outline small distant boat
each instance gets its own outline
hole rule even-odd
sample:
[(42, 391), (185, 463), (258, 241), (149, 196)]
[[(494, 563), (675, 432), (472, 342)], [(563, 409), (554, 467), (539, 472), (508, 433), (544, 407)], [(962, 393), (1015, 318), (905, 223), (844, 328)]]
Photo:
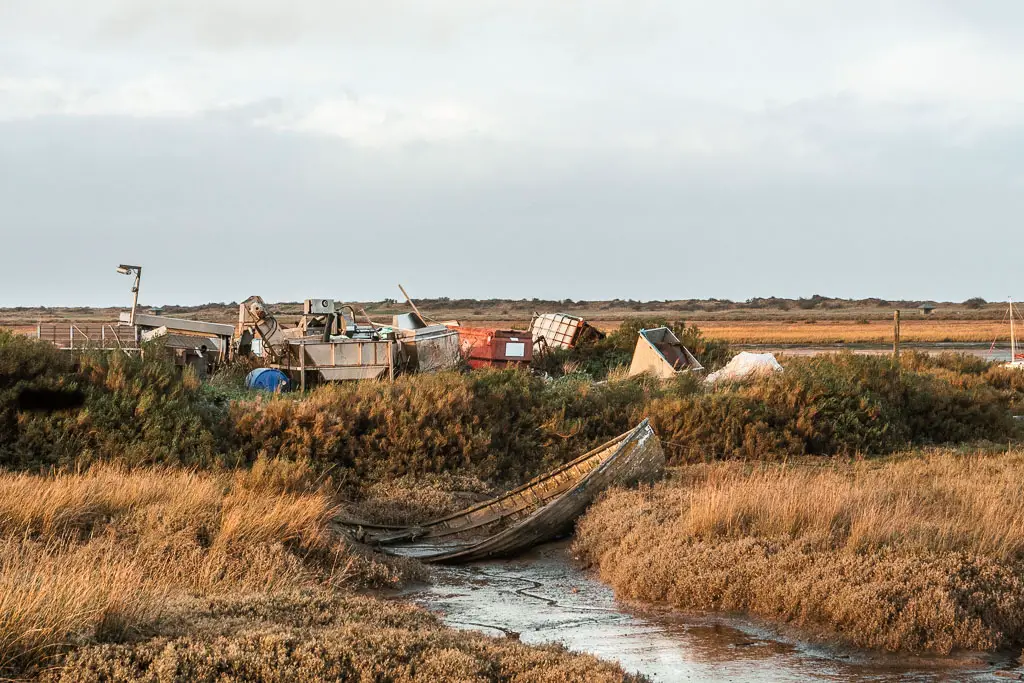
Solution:
[(604, 489), (615, 485), (628, 486), (655, 480), (664, 468), (664, 457), (660, 442), (646, 418), (640, 425), (574, 460), (503, 495), (451, 515), (419, 526), (402, 528), (360, 525), (362, 540), (372, 544), (386, 545), (473, 535), (477, 538), (430, 554), (416, 556), (422, 561), (434, 563), (456, 563), (511, 556), (569, 532), (576, 520)]
[(1009, 305), (1010, 330), (1011, 352), (1010, 361), (1004, 364), (1005, 367), (1024, 370), (1024, 353), (1018, 353), (1015, 332), (1015, 320), (1016, 314), (1012, 298), (1009, 298)]

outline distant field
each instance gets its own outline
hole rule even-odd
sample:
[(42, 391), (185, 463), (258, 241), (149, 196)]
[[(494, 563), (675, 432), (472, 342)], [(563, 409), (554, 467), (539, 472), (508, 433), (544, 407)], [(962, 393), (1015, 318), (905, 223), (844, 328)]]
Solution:
[[(844, 343), (891, 343), (893, 339), (893, 325), (891, 320), (858, 322), (844, 321), (693, 321), (708, 337), (725, 340), (735, 344), (821, 344)], [(971, 320), (903, 320), (901, 324), (901, 341), (906, 342), (934, 343), (951, 342), (967, 342), (990, 343), (994, 340), (1008, 341), (1008, 324), (997, 321)]]

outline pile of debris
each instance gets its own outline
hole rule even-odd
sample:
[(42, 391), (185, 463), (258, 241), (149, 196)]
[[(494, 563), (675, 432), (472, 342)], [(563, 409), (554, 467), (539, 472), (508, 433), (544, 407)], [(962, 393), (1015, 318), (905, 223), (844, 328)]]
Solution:
[[(287, 327), (279, 322), (260, 296), (251, 296), (240, 304), (236, 326), (177, 318), (136, 311), (142, 268), (123, 264), (117, 272), (134, 276), (132, 309), (122, 315), (118, 327), (128, 332), (112, 332), (110, 350), (138, 353), (145, 350), (139, 343), (158, 345), (182, 368), (189, 367), (203, 377), (231, 359), (232, 353), (263, 356), (266, 366), (276, 372), (252, 372), (246, 382), (250, 387), (276, 391), (293, 387), (303, 389), (318, 383), (357, 380), (392, 380), (400, 374), (434, 372), (465, 366), (472, 368), (529, 366), (535, 358), (556, 350), (572, 349), (606, 336), (583, 318), (566, 313), (534, 313), (528, 330), (465, 326), (458, 321), (434, 321), (422, 313), (400, 285), (412, 312), (394, 316), (389, 323), (375, 322), (361, 309), (327, 298), (305, 300), (298, 324)], [(685, 372), (700, 372), (704, 367), (667, 327), (639, 331), (629, 374), (649, 373), (664, 379)]]

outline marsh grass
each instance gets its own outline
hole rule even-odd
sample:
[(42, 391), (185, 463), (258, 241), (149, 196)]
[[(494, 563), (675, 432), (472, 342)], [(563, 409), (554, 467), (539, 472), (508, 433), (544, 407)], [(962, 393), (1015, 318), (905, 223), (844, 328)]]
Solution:
[(167, 469), (126, 470), (116, 466), (98, 466), (84, 473), (42, 477), (28, 474), (0, 474), (0, 673), (9, 675), (39, 667), (73, 644), (115, 640), (151, 631), (170, 599), (183, 596), (210, 596), (249, 592), (275, 592), (317, 586), (394, 585), (401, 577), (402, 567), (385, 565), (352, 548), (331, 532), (330, 523), (338, 510), (325, 493), (280, 491), (267, 485), (266, 470), (219, 475)]
[[(617, 666), (555, 646), (538, 647), (448, 629), (423, 609), (354, 593), (353, 588), (394, 586), (402, 579), (423, 578), (422, 566), (408, 560), (385, 561), (349, 544), (331, 530), (337, 510), (322, 481), (301, 464), (261, 460), (250, 470), (214, 474), (166, 468), (127, 469), (116, 466), (95, 466), (86, 472), (51, 475), (0, 474), (0, 678), (38, 677), (50, 681), (152, 681), (313, 680), (636, 681)], [(464, 488), (468, 483), (456, 479), (439, 481), (438, 487)]]
[(719, 463), (682, 468), (678, 479), (644, 491), (615, 491), (590, 510), (579, 524), (575, 548), (625, 598), (670, 603), (679, 608), (744, 611), (810, 629), (822, 628), (859, 647), (946, 653), (958, 649), (987, 650), (1022, 644), (1024, 633), (1024, 452), (967, 456), (931, 450), (923, 454), (879, 463), (868, 460), (824, 467)]

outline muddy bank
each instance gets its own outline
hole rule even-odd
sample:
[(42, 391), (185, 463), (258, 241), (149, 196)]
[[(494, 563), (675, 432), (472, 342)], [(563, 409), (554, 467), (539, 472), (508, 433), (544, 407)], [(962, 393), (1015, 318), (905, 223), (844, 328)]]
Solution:
[(560, 643), (572, 649), (618, 662), (628, 671), (645, 674), (655, 681), (777, 681), (784, 680), (875, 681), (936, 680), (1006, 681), (1024, 674), (1012, 657), (978, 654), (943, 657), (897, 656), (806, 644), (749, 620), (719, 615), (689, 615), (640, 609), (616, 602), (610, 588), (574, 566), (566, 543), (550, 544), (518, 559), (433, 569), (433, 583), (401, 592), (398, 597), (429, 608), (451, 626), (519, 639), (527, 643)]

